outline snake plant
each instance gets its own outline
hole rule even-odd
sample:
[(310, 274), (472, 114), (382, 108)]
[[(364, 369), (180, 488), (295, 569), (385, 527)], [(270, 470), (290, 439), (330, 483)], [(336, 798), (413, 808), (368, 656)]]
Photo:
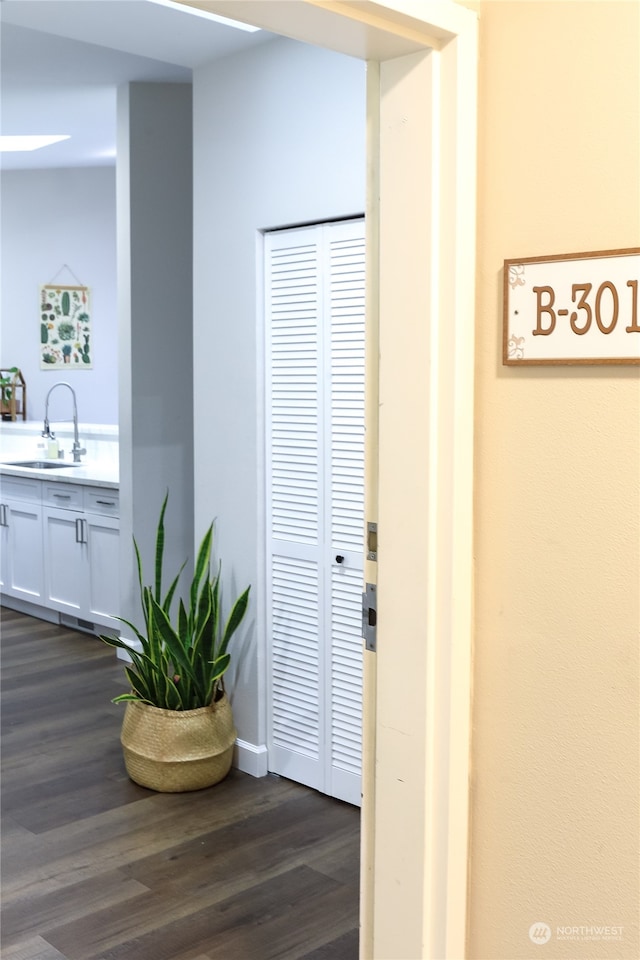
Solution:
[(116, 617), (134, 632), (141, 646), (140, 652), (118, 637), (104, 635), (100, 637), (105, 643), (125, 650), (133, 663), (124, 667), (132, 691), (114, 698), (114, 702), (134, 700), (170, 710), (188, 710), (208, 706), (221, 697), (224, 691), (223, 676), (230, 664), (229, 643), (245, 615), (249, 598), (249, 586), (235, 601), (224, 625), (221, 618), (220, 601), (220, 565), (216, 575), (211, 575), (211, 554), (213, 538), (213, 522), (209, 527), (200, 545), (189, 593), (188, 607), (179, 599), (176, 622), (172, 623), (171, 609), (185, 561), (163, 596), (163, 568), (165, 535), (164, 520), (168, 497), (167, 493), (163, 502), (157, 527), (155, 549), (155, 581), (153, 587), (144, 584), (141, 556), (135, 537), (134, 542), (144, 626), (144, 632), (125, 618)]

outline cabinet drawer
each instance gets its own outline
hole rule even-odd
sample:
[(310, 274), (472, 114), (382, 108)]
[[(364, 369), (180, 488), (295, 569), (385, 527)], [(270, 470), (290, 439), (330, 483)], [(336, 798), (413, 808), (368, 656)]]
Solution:
[(43, 487), (43, 503), (65, 509), (82, 510), (83, 504), (82, 487), (77, 485), (64, 483), (52, 482), (50, 483), (44, 482)]
[(104, 488), (86, 487), (84, 493), (84, 508), (86, 512), (97, 514), (112, 516), (119, 516), (119, 491), (109, 488)]
[(42, 497), (41, 481), (34, 479), (2, 476), (0, 483), (0, 496), (3, 500), (7, 499), (31, 501), (32, 502), (40, 502)]

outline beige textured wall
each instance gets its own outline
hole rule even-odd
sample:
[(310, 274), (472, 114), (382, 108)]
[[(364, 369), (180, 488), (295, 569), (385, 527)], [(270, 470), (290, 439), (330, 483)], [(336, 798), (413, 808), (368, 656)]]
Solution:
[[(515, 960), (519, 958), (638, 959), (639, 845), (640, 389), (638, 368), (605, 366), (514, 369), (501, 366), (501, 270), (503, 258), (640, 246), (640, 5), (636, 2), (544, 2), (540, 0), (489, 0), (481, 5), (476, 488), (476, 607), (471, 874), (468, 956), (477, 960)], [(558, 939), (558, 927), (594, 926), (623, 926), (621, 940)], [(549, 924), (553, 937), (543, 946), (529, 940), (529, 927), (537, 921)]]

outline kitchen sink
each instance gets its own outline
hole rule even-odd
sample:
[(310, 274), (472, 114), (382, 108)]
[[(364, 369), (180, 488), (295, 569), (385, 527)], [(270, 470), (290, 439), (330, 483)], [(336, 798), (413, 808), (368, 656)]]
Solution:
[(43, 470), (50, 469), (68, 468), (77, 466), (77, 464), (68, 463), (52, 460), (29, 460), (31, 461), (11, 462), (4, 462), (4, 466), (27, 468)]

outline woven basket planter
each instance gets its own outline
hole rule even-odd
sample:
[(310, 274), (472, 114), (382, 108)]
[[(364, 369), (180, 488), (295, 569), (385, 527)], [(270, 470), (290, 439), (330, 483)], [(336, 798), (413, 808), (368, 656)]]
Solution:
[(167, 710), (134, 701), (127, 702), (122, 726), (121, 739), (127, 773), (132, 780), (142, 786), (161, 792), (182, 792), (202, 789), (214, 785), (224, 778), (230, 770), (237, 731), (234, 726), (231, 708), (228, 699), (224, 696), (212, 706), (186, 711)]

